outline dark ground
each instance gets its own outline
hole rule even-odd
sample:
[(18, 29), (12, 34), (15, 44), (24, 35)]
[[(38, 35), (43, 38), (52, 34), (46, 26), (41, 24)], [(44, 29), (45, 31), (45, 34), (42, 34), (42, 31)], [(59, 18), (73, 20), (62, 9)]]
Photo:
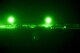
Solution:
[[(27, 30), (23, 29), (18, 29), (8, 30), (4, 30), (0, 29), (0, 50), (1, 48), (0, 52), (4, 53), (2, 52), (8, 53), (6, 52), (10, 53), (8, 52), (13, 53), (71, 53), (76, 52), (77, 53), (79, 50), (80, 45), (79, 40), (79, 32), (80, 30), (75, 30), (77, 29), (73, 30), (75, 29), (70, 30), (68, 29), (69, 30), (65, 29), (66, 30), (60, 29), (52, 29), (54, 30), (48, 29), (25, 29)], [(35, 39), (33, 38), (35, 35)]]

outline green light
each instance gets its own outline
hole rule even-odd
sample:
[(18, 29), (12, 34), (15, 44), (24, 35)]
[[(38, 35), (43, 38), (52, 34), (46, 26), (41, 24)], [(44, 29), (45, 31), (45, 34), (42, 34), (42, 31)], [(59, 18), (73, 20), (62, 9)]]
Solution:
[(22, 25), (22, 27), (27, 27), (27, 25)]
[(64, 26), (63, 29), (66, 29), (66, 26)]
[(0, 25), (0, 29), (12, 29), (16, 28), (16, 25)]
[(53, 26), (50, 24), (46, 24), (42, 25), (42, 26), (47, 28)]
[(44, 25), (44, 27), (49, 27), (49, 25)]
[(12, 24), (14, 23), (14, 16), (13, 18), (12, 16), (8, 18), (8, 22)]
[(12, 29), (16, 28), (16, 25), (7, 25), (6, 28), (8, 29)]
[(35, 25), (31, 25), (30, 28), (35, 28), (36, 26)]
[(45, 20), (47, 24), (51, 23), (51, 18), (49, 17), (48, 16)]
[(0, 29), (1, 27), (2, 29), (7, 27), (4, 25), (0, 25)]

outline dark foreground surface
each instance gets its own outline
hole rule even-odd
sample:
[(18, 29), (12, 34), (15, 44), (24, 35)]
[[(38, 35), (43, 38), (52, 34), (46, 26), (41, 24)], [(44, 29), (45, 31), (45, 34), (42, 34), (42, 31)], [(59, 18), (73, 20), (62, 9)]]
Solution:
[(5, 53), (3, 52), (7, 53), (5, 52), (12, 53), (70, 53), (77, 52), (75, 53), (79, 52), (80, 45), (79, 47), (80, 44), (80, 40), (79, 42), (80, 38), (79, 40), (80, 36), (79, 38), (79, 32), (80, 30), (76, 29), (63, 29), (65, 30), (61, 29), (9, 29), (11, 30), (0, 29), (0, 53)]

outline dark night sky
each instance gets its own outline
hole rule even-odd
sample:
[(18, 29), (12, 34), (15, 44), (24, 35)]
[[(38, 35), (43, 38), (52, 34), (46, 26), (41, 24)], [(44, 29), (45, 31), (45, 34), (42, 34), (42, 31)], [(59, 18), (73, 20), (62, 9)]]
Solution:
[(12, 0), (2, 0), (0, 3), (0, 21), (1, 21), (5, 20), (7, 16), (11, 15), (15, 16), (16, 19), (18, 23), (25, 23), (38, 24), (44, 21), (44, 18), (47, 16), (52, 16), (56, 23), (79, 23), (79, 19), (78, 14), (79, 16), (78, 12), (79, 8), (78, 10), (79, 6), (78, 5), (80, 4), (75, 1), (67, 0), (41, 0), (43, 1), (39, 0), (21, 0), (23, 1), (19, 0), (21, 1), (17, 0), (18, 1), (14, 0), (10, 1)]

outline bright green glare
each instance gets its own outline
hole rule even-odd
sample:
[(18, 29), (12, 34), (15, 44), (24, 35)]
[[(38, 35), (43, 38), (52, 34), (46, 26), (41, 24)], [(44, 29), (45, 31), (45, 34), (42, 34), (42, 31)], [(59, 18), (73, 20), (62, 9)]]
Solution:
[(12, 24), (13, 22), (14, 24), (14, 17), (9, 17), (8, 20), (8, 22)]
[(49, 17), (48, 16), (45, 20), (47, 24), (51, 23), (51, 18)]

